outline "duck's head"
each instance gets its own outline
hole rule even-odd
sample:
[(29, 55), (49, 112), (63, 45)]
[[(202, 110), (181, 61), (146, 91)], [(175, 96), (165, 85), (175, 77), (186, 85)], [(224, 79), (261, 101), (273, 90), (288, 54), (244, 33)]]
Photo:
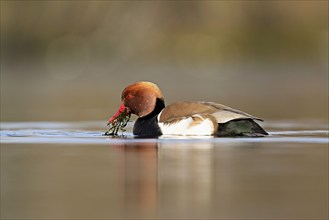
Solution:
[(118, 110), (108, 121), (110, 123), (118, 118), (122, 114), (124, 113), (128, 115), (133, 114), (137, 115), (139, 117), (143, 117), (148, 115), (153, 112), (156, 107), (157, 100), (161, 100), (163, 103), (163, 96), (159, 88), (156, 84), (149, 82), (144, 81), (142, 82), (138, 82), (130, 85), (125, 88), (122, 93), (121, 98), (122, 102)]

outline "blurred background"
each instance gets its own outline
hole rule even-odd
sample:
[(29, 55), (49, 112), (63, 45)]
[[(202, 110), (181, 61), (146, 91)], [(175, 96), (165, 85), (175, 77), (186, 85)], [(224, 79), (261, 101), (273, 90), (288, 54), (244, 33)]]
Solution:
[(1, 1), (1, 121), (72, 121), (107, 120), (120, 104), (121, 92), (125, 86), (136, 81), (147, 80), (157, 83), (165, 95), (166, 103), (183, 100), (205, 100), (218, 102), (250, 113), (265, 119), (301, 119), (328, 120), (328, 1), (313, 1), (308, 1)]

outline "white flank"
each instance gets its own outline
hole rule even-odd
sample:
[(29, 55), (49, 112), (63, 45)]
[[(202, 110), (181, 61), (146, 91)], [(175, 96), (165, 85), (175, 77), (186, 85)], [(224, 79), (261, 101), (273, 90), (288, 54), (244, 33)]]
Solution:
[[(163, 135), (182, 135), (199, 136), (212, 135), (214, 132), (214, 126), (213, 122), (209, 119), (208, 118), (204, 119), (201, 123), (196, 124), (193, 118), (194, 117), (199, 117), (203, 119), (202, 116), (198, 115), (194, 115), (194, 116), (186, 118), (174, 123), (159, 123), (159, 126), (161, 130)], [(158, 119), (160, 118), (160, 114), (159, 113)]]

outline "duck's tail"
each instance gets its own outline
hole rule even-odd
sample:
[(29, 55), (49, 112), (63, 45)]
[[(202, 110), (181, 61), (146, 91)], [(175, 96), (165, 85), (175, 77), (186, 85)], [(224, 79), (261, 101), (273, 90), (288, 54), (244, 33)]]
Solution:
[(220, 137), (263, 137), (269, 134), (259, 125), (252, 119), (234, 119), (236, 120), (232, 120), (225, 123), (219, 123), (216, 135)]

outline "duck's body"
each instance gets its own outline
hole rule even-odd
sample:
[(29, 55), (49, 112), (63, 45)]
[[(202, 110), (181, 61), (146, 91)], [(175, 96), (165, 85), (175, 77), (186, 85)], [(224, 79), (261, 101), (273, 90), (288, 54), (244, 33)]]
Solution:
[(264, 136), (268, 133), (258, 125), (254, 120), (262, 120), (246, 113), (214, 102), (187, 101), (174, 103), (166, 107), (160, 90), (155, 84), (148, 82), (138, 82), (125, 88), (122, 94), (122, 103), (119, 110), (109, 121), (110, 122), (116, 119), (116, 117), (124, 108), (128, 114), (135, 114), (139, 116), (134, 125), (133, 134), (142, 137), (155, 137), (163, 135), (190, 135), (203, 136), (207, 135), (222, 136)]

